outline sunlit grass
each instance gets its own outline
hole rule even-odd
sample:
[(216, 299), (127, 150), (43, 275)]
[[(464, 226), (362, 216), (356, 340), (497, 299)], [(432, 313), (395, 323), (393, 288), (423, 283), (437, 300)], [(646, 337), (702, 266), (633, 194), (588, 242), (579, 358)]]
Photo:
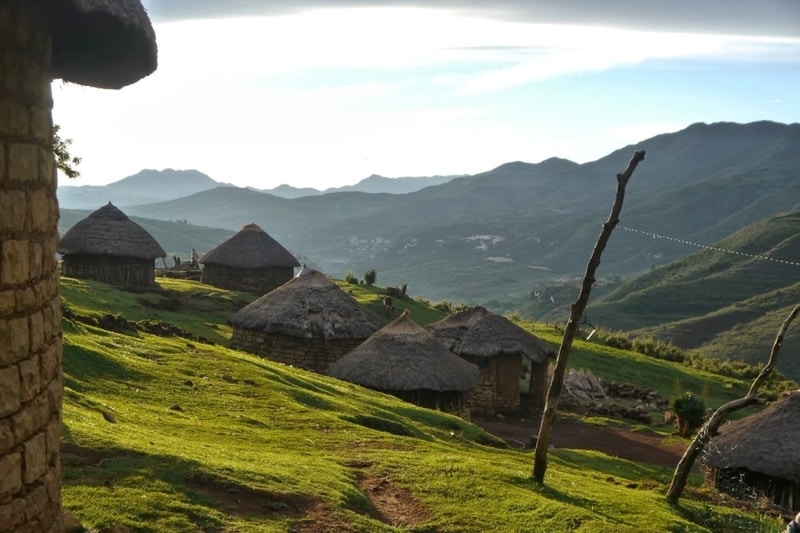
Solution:
[[(662, 492), (671, 470), (637, 464), (589, 451), (553, 450), (543, 488), (531, 482), (532, 452), (503, 448), (500, 441), (469, 422), (438, 412), (422, 409), (364, 388), (225, 348), (224, 343), (210, 344), (178, 337), (159, 337), (142, 332), (116, 333), (64, 319), (63, 505), (92, 530), (119, 523), (141, 532), (190, 531), (284, 532), (296, 529), (322, 511), (349, 531), (528, 532), (569, 532), (713, 531), (711, 518), (729, 516), (754, 530), (759, 518), (687, 499), (677, 509), (667, 504)], [(378, 519), (359, 478), (375, 477), (409, 494), (425, 512), (412, 524), (392, 526)], [(69, 289), (63, 292), (67, 306), (81, 314), (102, 314), (108, 302), (114, 302), (119, 313), (134, 321), (140, 305), (135, 294), (112, 294), (117, 290), (100, 284), (65, 280)], [(184, 330), (193, 324), (201, 336), (238, 296), (220, 290), (204, 295), (209, 312), (188, 316), (176, 312), (172, 317)], [(207, 290), (196, 283), (171, 281), (163, 287), (176, 293)], [(581, 345), (586, 362), (605, 355), (591, 353), (591, 345)], [(94, 290), (104, 304), (92, 304)], [(358, 295), (379, 294), (364, 287)]]

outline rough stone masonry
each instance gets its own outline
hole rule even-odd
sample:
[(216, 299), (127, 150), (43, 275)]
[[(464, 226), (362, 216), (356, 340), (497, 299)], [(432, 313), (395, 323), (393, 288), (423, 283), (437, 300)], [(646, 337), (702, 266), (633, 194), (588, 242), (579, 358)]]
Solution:
[(61, 427), (60, 416), (62, 392), (60, 314), (57, 267), (55, 258), (58, 214), (55, 167), (51, 144), (51, 114), (52, 102), (49, 73), (51, 42), (47, 2), (3, 0), (0, 6), (0, 531), (33, 532), (39, 533), (61, 531), (59, 441)]

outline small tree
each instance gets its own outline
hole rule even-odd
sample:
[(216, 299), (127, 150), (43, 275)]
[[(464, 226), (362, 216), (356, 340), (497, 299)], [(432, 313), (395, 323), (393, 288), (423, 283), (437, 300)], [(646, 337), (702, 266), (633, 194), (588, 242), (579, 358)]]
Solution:
[(371, 269), (366, 271), (364, 275), (364, 280), (366, 284), (366, 285), (371, 286), (375, 284), (377, 277), (377, 270), (373, 268)]
[(62, 139), (59, 134), (60, 129), (60, 125), (54, 123), (53, 128), (53, 137), (52, 146), (56, 161), (57, 168), (63, 172), (68, 178), (73, 179), (78, 178), (80, 174), (76, 167), (81, 163), (81, 158), (70, 155), (69, 148), (72, 143), (72, 139)]
[(358, 285), (359, 281), (354, 271), (352, 270), (348, 270), (345, 274), (344, 279), (347, 283), (352, 284)]

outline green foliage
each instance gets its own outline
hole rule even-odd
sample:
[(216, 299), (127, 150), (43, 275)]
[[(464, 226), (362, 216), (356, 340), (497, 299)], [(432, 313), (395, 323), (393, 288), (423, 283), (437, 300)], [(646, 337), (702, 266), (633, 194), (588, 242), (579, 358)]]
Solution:
[[(709, 357), (699, 352), (691, 352), (685, 362), (688, 366), (721, 375), (744, 380), (754, 380), (763, 369), (763, 365), (757, 365), (749, 364), (743, 361), (731, 360), (723, 360)], [(776, 400), (782, 391), (795, 390), (799, 387), (795, 381), (787, 379), (779, 370), (773, 369), (762, 384), (759, 393), (769, 400)]]
[(636, 352), (653, 357), (669, 361), (684, 362), (684, 353), (681, 348), (669, 342), (651, 337), (642, 337), (638, 336), (633, 338), (631, 349)]
[(366, 271), (364, 275), (364, 280), (367, 286), (372, 286), (376, 283), (377, 277), (377, 269), (373, 268)]
[(669, 342), (649, 336), (636, 336), (620, 331), (607, 331), (601, 330), (598, 335), (597, 338), (609, 346), (625, 350), (629, 350), (658, 359), (677, 362), (683, 362), (685, 358), (684, 351), (679, 347)]
[(359, 281), (354, 271), (353, 270), (349, 270), (345, 273), (344, 280), (344, 281), (350, 284), (358, 285)]
[(81, 163), (81, 158), (71, 154), (69, 149), (72, 143), (72, 139), (62, 139), (59, 133), (60, 129), (60, 125), (54, 123), (53, 128), (53, 134), (52, 147), (56, 162), (57, 168), (63, 172), (65, 176), (71, 179), (79, 178), (80, 174), (76, 167)]
[(598, 339), (605, 343), (606, 345), (623, 350), (631, 350), (633, 345), (630, 339), (630, 335), (620, 331), (616, 331), (606, 332), (601, 330), (600, 334), (598, 335)]
[(458, 311), (463, 310), (469, 307), (466, 303), (455, 304), (448, 300), (444, 300), (430, 304), (434, 309), (441, 311), (446, 314), (451, 314)]
[(676, 415), (678, 422), (678, 432), (681, 437), (688, 437), (698, 428), (702, 425), (706, 412), (705, 401), (688, 391), (683, 394), (673, 397), (670, 404), (672, 410)]

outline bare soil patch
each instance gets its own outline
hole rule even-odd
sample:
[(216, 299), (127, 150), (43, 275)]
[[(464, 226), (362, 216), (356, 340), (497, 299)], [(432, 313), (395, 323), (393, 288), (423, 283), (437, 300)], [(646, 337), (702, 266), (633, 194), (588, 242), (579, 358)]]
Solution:
[(420, 524), (430, 518), (431, 513), (424, 505), (415, 499), (409, 490), (394, 486), (389, 475), (381, 476), (364, 476), (359, 479), (359, 484), (372, 505), (374, 509), (373, 517), (387, 524), (398, 527), (405, 527)]
[[(553, 426), (550, 443), (557, 448), (587, 449), (600, 451), (609, 455), (637, 462), (660, 466), (675, 467), (687, 447), (679, 441), (648, 431), (632, 431), (626, 427), (610, 426), (600, 426), (569, 419), (558, 419)], [(538, 434), (540, 418), (522, 419), (515, 417), (508, 417), (502, 420), (494, 418), (474, 418), (473, 422), (489, 432), (501, 438), (513, 446), (523, 448), (531, 446), (531, 438)]]

